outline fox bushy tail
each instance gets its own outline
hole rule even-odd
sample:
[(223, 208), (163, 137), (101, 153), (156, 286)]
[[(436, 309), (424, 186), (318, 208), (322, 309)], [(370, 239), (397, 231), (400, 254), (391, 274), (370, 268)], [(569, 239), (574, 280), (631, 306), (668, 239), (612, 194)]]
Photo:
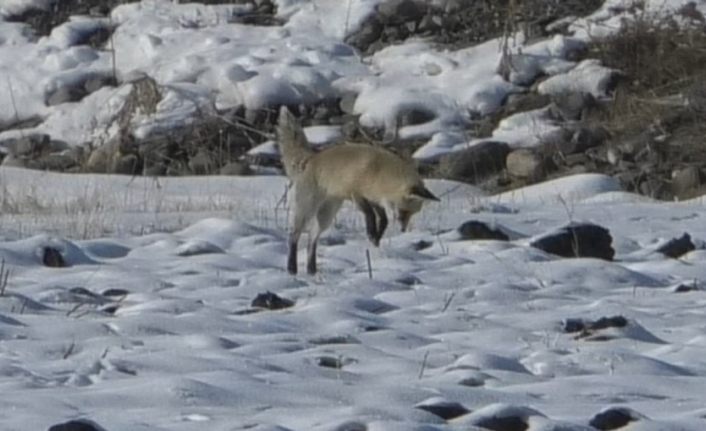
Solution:
[(277, 135), (280, 152), (286, 175), (291, 179), (294, 179), (303, 172), (307, 161), (314, 153), (314, 151), (309, 144), (302, 128), (298, 121), (286, 106), (282, 106), (279, 114), (277, 130)]

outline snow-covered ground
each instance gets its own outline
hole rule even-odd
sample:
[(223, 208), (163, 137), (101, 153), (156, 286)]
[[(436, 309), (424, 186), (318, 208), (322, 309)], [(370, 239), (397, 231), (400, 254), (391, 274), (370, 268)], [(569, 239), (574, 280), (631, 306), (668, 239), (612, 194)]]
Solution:
[[(4, 189), (0, 196), (5, 205), (37, 205), (0, 214), (0, 255), (10, 273), (0, 304), (0, 425), (3, 430), (43, 429), (69, 419), (90, 418), (109, 430), (468, 430), (480, 418), (529, 411), (530, 430), (584, 430), (592, 416), (607, 407), (629, 407), (648, 417), (631, 425), (633, 430), (701, 430), (704, 426), (706, 358), (704, 278), (706, 255), (700, 248), (675, 261), (652, 251), (665, 241), (688, 231), (695, 240), (706, 238), (704, 202), (659, 203), (618, 191), (614, 180), (597, 175), (572, 177), (489, 198), (470, 186), (446, 182), (428, 182), (443, 201), (427, 206), (415, 220), (413, 231), (402, 235), (395, 225), (376, 250), (365, 239), (361, 215), (348, 206), (320, 246), (321, 275), (290, 277), (285, 271), (287, 203), (280, 202), (286, 184), (281, 177), (229, 178), (174, 178), (155, 180), (42, 173), (7, 168), (0, 170), (3, 185), (26, 184)], [(617, 261), (559, 258), (529, 247), (525, 238), (547, 232), (572, 220), (597, 222), (611, 230)], [(628, 326), (598, 331), (594, 339), (576, 339), (562, 330), (563, 319), (596, 319), (618, 315), (628, 318)], [(474, 218), (517, 233), (513, 242), (458, 240), (457, 225)], [(458, 402), (473, 413), (447, 422), (415, 406), (444, 402)], [(268, 291), (296, 302), (289, 309), (248, 313), (252, 299)], [(59, 249), (70, 265), (66, 268), (44, 268), (39, 254), (46, 245)], [(695, 292), (675, 293), (679, 284), (697, 287)], [(369, 279), (365, 252), (370, 249), (373, 278)], [(428, 241), (428, 249), (415, 250), (420, 241)]]
[[(528, 422), (530, 431), (586, 430), (592, 416), (609, 407), (629, 407), (645, 416), (626, 430), (702, 430), (706, 421), (706, 301), (705, 202), (701, 199), (677, 203), (656, 202), (621, 191), (616, 181), (600, 175), (574, 176), (491, 197), (474, 187), (446, 181), (427, 182), (442, 202), (428, 204), (405, 235), (392, 225), (378, 249), (369, 247), (360, 213), (346, 206), (321, 242), (319, 276), (289, 276), (284, 269), (290, 200), (285, 179), (280, 176), (161, 178), (55, 174), (0, 167), (0, 335), (0, 429), (9, 430), (43, 429), (70, 419), (89, 418), (109, 430), (406, 431), (470, 430), (492, 416), (516, 415)], [(47, 106), (44, 98), (58, 87), (91, 74), (113, 73), (113, 55), (74, 43), (79, 35), (95, 26), (115, 25), (116, 69), (122, 78), (143, 71), (155, 77), (167, 94), (156, 115), (139, 120), (142, 133), (183, 122), (195, 112), (240, 105), (256, 108), (272, 104), (310, 102), (355, 91), (355, 110), (365, 125), (395, 128), (399, 112), (413, 108), (435, 113), (433, 122), (400, 128), (399, 135), (430, 138), (415, 156), (431, 159), (477, 142), (460, 131), (472, 116), (496, 110), (505, 98), (539, 74), (551, 75), (538, 90), (549, 94), (576, 87), (601, 97), (609, 70), (593, 62), (572, 63), (569, 55), (589, 38), (613, 32), (628, 13), (618, 7), (630, 2), (610, 1), (594, 15), (574, 22), (575, 33), (520, 47), (521, 35), (512, 40), (513, 67), (509, 83), (495, 73), (501, 55), (500, 40), (452, 52), (418, 40), (387, 48), (364, 60), (342, 41), (380, 1), (277, 0), (284, 27), (251, 27), (228, 22), (241, 6), (208, 6), (152, 0), (117, 7), (108, 20), (76, 17), (39, 40), (20, 25), (1, 18), (44, 0), (0, 0), (0, 125), (35, 117), (44, 119), (35, 129), (76, 145), (104, 137), (129, 88), (104, 88), (75, 103)], [(529, 247), (529, 239), (574, 221), (590, 221), (610, 229), (617, 260), (563, 259)], [(539, 110), (503, 120), (493, 135), (516, 146), (533, 145), (556, 131)], [(563, 330), (565, 319), (595, 319), (623, 315), (629, 324), (579, 339)], [(485, 221), (513, 234), (510, 242), (460, 240), (456, 228), (467, 220)], [(700, 247), (676, 261), (653, 250), (687, 231)], [(296, 302), (290, 309), (252, 312), (251, 300), (268, 291)], [(471, 412), (448, 422), (424, 409), (456, 402)], [(58, 248), (70, 266), (45, 268), (40, 255), (45, 247)], [(686, 1), (649, 0), (646, 5), (659, 13), (681, 7)], [(317, 142), (337, 133), (324, 127), (307, 131)], [(0, 133), (0, 140), (21, 134), (12, 130)], [(678, 285), (696, 290), (677, 294)], [(371, 280), (365, 252), (370, 251)]]

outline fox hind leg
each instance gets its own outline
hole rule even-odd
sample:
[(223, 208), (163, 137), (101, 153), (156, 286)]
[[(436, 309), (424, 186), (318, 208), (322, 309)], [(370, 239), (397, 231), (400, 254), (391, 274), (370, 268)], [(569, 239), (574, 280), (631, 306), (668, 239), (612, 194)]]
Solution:
[(289, 248), (287, 264), (287, 270), (292, 275), (297, 274), (298, 270), (297, 265), (298, 243), (302, 233), (309, 223), (318, 213), (320, 202), (316, 193), (310, 192), (311, 188), (308, 189), (306, 184), (297, 183), (296, 186), (294, 222), (289, 237)]
[(320, 206), (316, 215), (316, 223), (310, 234), (308, 249), (307, 272), (311, 275), (315, 274), (317, 271), (316, 255), (317, 245), (320, 235), (330, 226), (342, 204), (342, 201), (337, 199), (332, 199), (325, 202)]

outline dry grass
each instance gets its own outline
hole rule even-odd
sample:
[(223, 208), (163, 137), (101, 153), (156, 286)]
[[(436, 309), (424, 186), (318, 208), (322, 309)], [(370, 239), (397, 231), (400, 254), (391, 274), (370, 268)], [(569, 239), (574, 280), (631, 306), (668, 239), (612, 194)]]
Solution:
[(703, 134), (703, 130), (695, 112), (706, 98), (706, 94), (700, 94), (701, 83), (706, 76), (706, 29), (703, 22), (695, 21), (691, 23), (677, 22), (680, 17), (651, 15), (637, 8), (633, 19), (624, 21), (622, 29), (612, 36), (594, 42), (587, 56), (600, 59), (604, 65), (620, 70), (625, 76), (617, 88), (613, 102), (599, 120), (617, 137), (649, 131), (659, 135), (670, 135), (677, 129), (691, 128), (696, 133)]

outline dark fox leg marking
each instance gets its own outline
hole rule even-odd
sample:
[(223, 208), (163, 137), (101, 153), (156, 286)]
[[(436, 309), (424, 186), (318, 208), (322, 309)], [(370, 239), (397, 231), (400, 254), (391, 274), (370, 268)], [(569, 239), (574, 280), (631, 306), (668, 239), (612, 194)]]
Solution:
[(293, 275), (297, 274), (297, 251), (298, 241), (290, 236), (289, 245), (289, 251), (287, 265), (287, 269), (289, 273)]
[(356, 198), (355, 202), (358, 207), (363, 213), (365, 217), (367, 235), (369, 239), (375, 246), (379, 246), (379, 241), (377, 221), (374, 206), (370, 201), (364, 198)]
[(377, 218), (377, 224), (375, 240), (373, 241), (376, 246), (378, 246), (383, 235), (388, 225), (388, 219), (384, 207), (375, 203), (369, 202), (374, 211)]

